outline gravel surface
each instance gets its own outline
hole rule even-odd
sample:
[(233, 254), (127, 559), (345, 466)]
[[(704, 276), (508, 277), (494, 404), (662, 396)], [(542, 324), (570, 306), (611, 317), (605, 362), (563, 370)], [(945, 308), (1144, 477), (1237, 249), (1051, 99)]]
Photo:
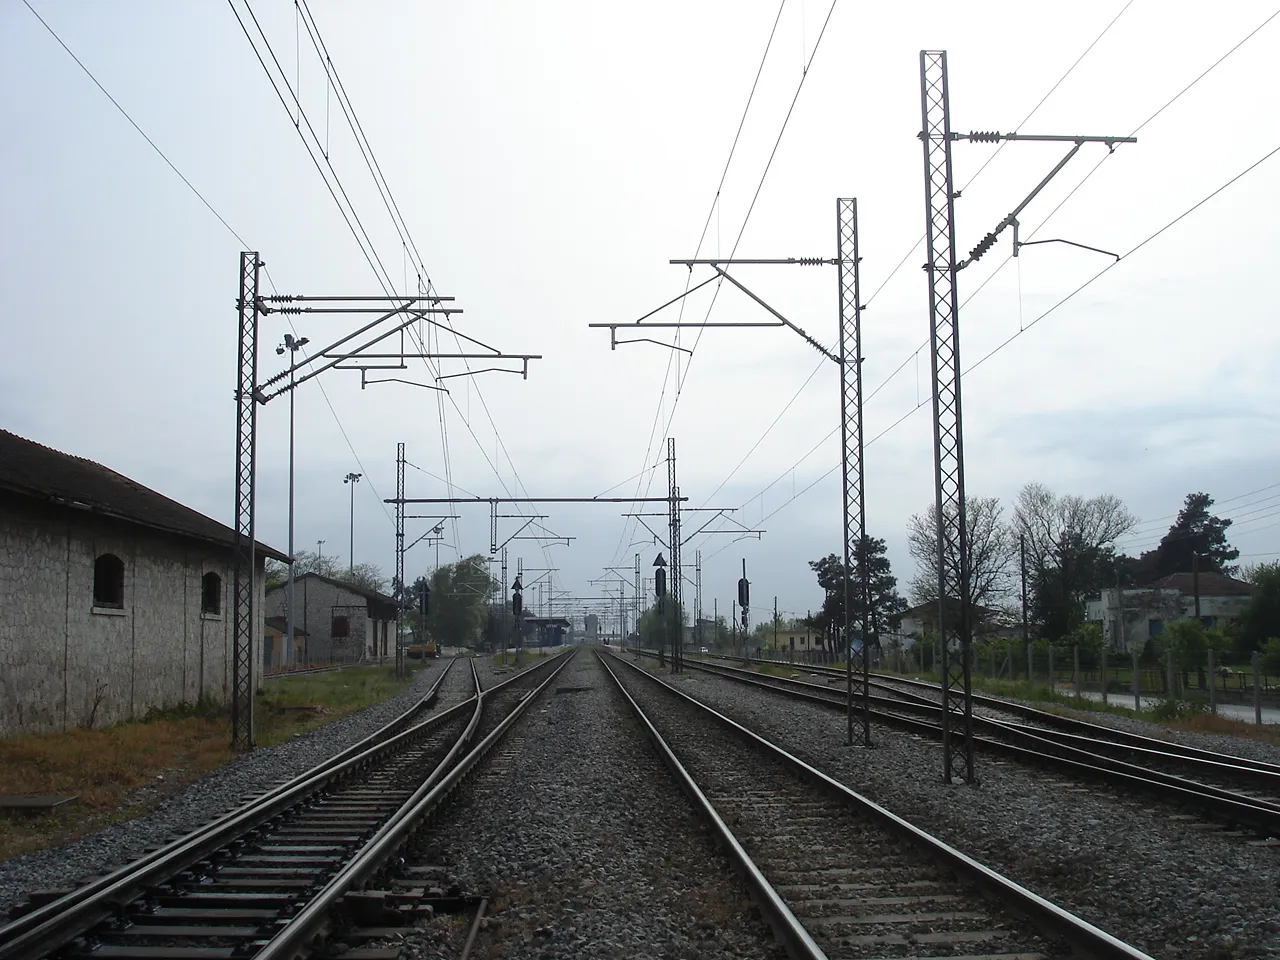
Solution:
[(753, 729), (879, 803), (1037, 893), (1161, 960), (1280, 957), (1280, 848), (1249, 846), (1246, 838), (1194, 830), (1169, 807), (1123, 796), (1108, 787), (1091, 785), (1081, 792), (1043, 772), (978, 757), (979, 787), (944, 786), (939, 745), (873, 723), (874, 750), (845, 747), (845, 718), (840, 714), (693, 670), (669, 682)]
[[(473, 957), (677, 958), (782, 957), (726, 861), (711, 842), (590, 651), (582, 650), (489, 761), (487, 769), (461, 789), (425, 842), (417, 863), (439, 865), (463, 893), (492, 898)], [(472, 917), (441, 917), (401, 942), (405, 959), (457, 957)]]
[[(444, 668), (445, 660), (422, 668), (408, 689), (395, 697), (292, 738), (288, 742), (244, 755), (162, 800), (145, 816), (116, 824), (101, 831), (60, 846), (15, 857), (0, 863), (0, 918), (31, 890), (67, 887), (87, 877), (104, 874), (141, 855), (146, 848), (194, 829), (241, 803), (242, 798), (262, 792), (283, 780), (291, 779), (370, 734), (409, 708), (432, 684)], [(442, 704), (454, 703), (471, 681), (464, 661), (453, 668), (442, 689)], [(483, 683), (489, 674), (487, 658), (476, 661)], [(130, 803), (147, 802), (146, 792), (131, 798)]]
[[(1029, 923), (997, 910), (976, 891), (957, 882), (951, 871), (872, 818), (860, 816), (765, 751), (748, 744), (692, 706), (631, 670), (621, 667), (623, 681), (744, 847), (827, 955), (848, 960), (854, 957), (917, 956), (919, 948), (940, 956), (958, 953), (1009, 956), (1068, 957), (1072, 951), (1056, 937), (1044, 938)], [(955, 941), (912, 946), (917, 937), (954, 935)]]

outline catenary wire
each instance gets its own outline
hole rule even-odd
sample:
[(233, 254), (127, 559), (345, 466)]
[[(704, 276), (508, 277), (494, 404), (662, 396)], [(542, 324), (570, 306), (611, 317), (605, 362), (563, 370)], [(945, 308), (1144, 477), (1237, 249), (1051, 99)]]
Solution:
[[(252, 247), (242, 236), (178, 168), (155, 142), (140, 126), (27, 0), (23, 0), (24, 4), (37, 19), (45, 29), (154, 151), (223, 226), (240, 244), (244, 250)], [(368, 475), (355, 448), (322, 383), (317, 382), (323, 398), (360, 470)], [(266, 273), (268, 281), (275, 291), (275, 285), (268, 269)], [(377, 494), (370, 479), (370, 490)], [(290, 320), (290, 327), (296, 335), (296, 330)], [(383, 504), (383, 512), (389, 514)]]
[[(1032, 108), (1015, 128), (1020, 128), (1031, 119), (1093, 49), (1105, 36), (1135, 0), (1128, 0), (1120, 10)], [(901, 259), (864, 305), (864, 310), (919, 247), (924, 239), (923, 235)], [(771, 432), (778, 423), (776, 418), (725, 480), (716, 488), (717, 492), (730, 481), (746, 460)], [(967, 189), (983, 172), (1007, 145), (1007, 141), (1002, 141), (961, 189)], [(918, 348), (863, 400), (867, 402), (883, 389), (911, 360), (918, 353)], [(782, 412), (786, 412), (813, 378), (813, 374), (787, 403)], [(987, 284), (985, 280), (966, 300), (971, 299)], [(818, 369), (823, 365), (820, 361)]]
[[(705, 222), (695, 249), (695, 259), (700, 253), (713, 216), (719, 209), (721, 193), (762, 74), (786, 1), (781, 1), (755, 76)], [(672, 368), (676, 363), (676, 350), (671, 350), (668, 356), (662, 385), (646, 445), (643, 462), (648, 463), (653, 453), (653, 444), (661, 417)], [(625, 520), (618, 542), (612, 555), (611, 567), (618, 562), (625, 541), (631, 537), (628, 531), (635, 531), (635, 522)], [(686, 276), (685, 296), (689, 292), (691, 277), (691, 272)], [(682, 320), (686, 300), (681, 298), (679, 319)], [(653, 480), (651, 473), (644, 495), (648, 496)], [(637, 482), (633, 496), (639, 496), (641, 483)], [(679, 369), (676, 365), (676, 378), (679, 383)]]
[[(1280, 146), (1277, 146), (1155, 231), (1123, 254), (1120, 258), (1077, 287), (1026, 325), (1025, 329), (1015, 333), (962, 372), (963, 377), (1006, 347), (1025, 332), (1047, 317), (1115, 266), (1153, 241), (1193, 212), (1218, 195), (1280, 151)], [(927, 401), (922, 401), (867, 442), (866, 447), (882, 437), (925, 405)], [(837, 464), (770, 514), (771, 516), (809, 490), (818, 482), (833, 473), (839, 468)], [(805, 460), (817, 449), (816, 445), (795, 464)], [(833, 430), (819, 445), (832, 437), (838, 431)], [(750, 503), (763, 492), (744, 501)]]
[[(425, 277), (428, 293), (434, 288), (429, 273), (392, 192), (343, 83), (306, 1), (302, 0), (309, 37), (317, 54), (321, 57), (333, 79), (341, 108), (394, 226), (406, 254), (412, 248), (420, 281)], [(501, 451), (511, 469), (517, 488), (528, 493), (488, 407), (481, 387), (476, 383), (476, 392)], [(447, 442), (447, 422), (444, 416), (443, 397), (437, 398), (447, 482), (452, 485), (451, 460)], [(450, 395), (450, 402), (486, 458), (506, 493), (510, 494), (497, 467), (488, 457), (456, 400)], [(446, 320), (443, 325), (453, 336), (461, 351), (462, 345), (457, 333)], [(540, 544), (547, 566), (554, 566), (547, 545)], [(471, 373), (471, 363), (463, 358), (464, 368)], [(430, 352), (418, 337), (423, 353)], [(433, 367), (424, 356), (424, 363), (431, 372)], [(515, 505), (518, 513), (524, 513), (522, 505)], [(457, 539), (457, 522), (454, 520), (455, 543)], [(438, 349), (439, 330), (437, 326), (435, 333)]]
[[(788, 126), (810, 70), (822, 43), (838, 0), (832, 0), (810, 56), (796, 89), (757, 185), (729, 256), (733, 258), (740, 244)], [(662, 435), (669, 435), (693, 358), (704, 334), (722, 284), (717, 283), (702, 323), (699, 327), (697, 336), (685, 364), (684, 376), (678, 379), (670, 411)]]

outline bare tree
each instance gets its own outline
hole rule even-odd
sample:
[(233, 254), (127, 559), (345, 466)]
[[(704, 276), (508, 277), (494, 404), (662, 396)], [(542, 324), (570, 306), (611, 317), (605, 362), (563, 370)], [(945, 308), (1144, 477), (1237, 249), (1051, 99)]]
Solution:
[(1058, 496), (1040, 483), (1028, 483), (1019, 493), (1014, 515), (1014, 528), (1025, 537), (1029, 566), (1040, 568), (1056, 565), (1073, 552), (1097, 550), (1133, 528), (1138, 522), (1119, 498), (1105, 493), (1089, 499), (1074, 495)]
[[(1010, 591), (1012, 566), (1018, 551), (1017, 536), (1003, 518), (1003, 508), (998, 498), (965, 497), (970, 579), (968, 600), (971, 607), (997, 607)], [(938, 544), (937, 529), (938, 509), (935, 503), (924, 513), (913, 515), (908, 522), (908, 543), (910, 555), (916, 563), (916, 571), (910, 582), (911, 599), (917, 604), (936, 601), (938, 597)]]
[(1031, 482), (1020, 491), (1015, 509), (1014, 528), (1025, 538), (1028, 566), (1033, 582), (1033, 605), (1035, 618), (1050, 637), (1064, 636), (1082, 622), (1085, 598), (1101, 589), (1105, 580), (1115, 576), (1114, 540), (1135, 527), (1136, 519), (1117, 497), (1107, 494), (1087, 498), (1075, 495), (1058, 496), (1041, 484)]

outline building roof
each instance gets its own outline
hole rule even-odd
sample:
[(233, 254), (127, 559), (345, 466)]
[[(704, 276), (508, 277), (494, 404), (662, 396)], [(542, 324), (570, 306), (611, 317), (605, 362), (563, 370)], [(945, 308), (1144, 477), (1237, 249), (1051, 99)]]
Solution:
[[(0, 430), (0, 489), (22, 496), (228, 547), (233, 547), (235, 535), (232, 529), (101, 464), (55, 450), (7, 431)], [(287, 555), (259, 542), (256, 552), (287, 563)]]
[[(268, 616), (264, 618), (265, 626), (273, 628), (282, 634), (287, 633), (287, 618), (284, 616)], [(309, 636), (308, 632), (295, 625), (293, 632), (295, 636)]]
[[(936, 618), (939, 605), (937, 600), (931, 600), (904, 610), (897, 616), (906, 619)], [(975, 604), (972, 609), (977, 616), (984, 618), (994, 617), (1001, 612), (998, 610)]]
[[(1219, 596), (1248, 596), (1252, 594), (1252, 585), (1225, 575), (1213, 572), (1200, 572), (1198, 576), (1198, 592), (1201, 597)], [(1175, 589), (1184, 595), (1192, 596), (1196, 593), (1197, 587), (1195, 581), (1197, 575), (1189, 572), (1171, 574), (1148, 585), (1147, 589)]]
[[(372, 604), (383, 605), (388, 605), (394, 609), (397, 605), (397, 601), (391, 596), (334, 578), (329, 577), (313, 572), (309, 572), (295, 577), (295, 583), (308, 578), (316, 580), (347, 591), (363, 597)], [(283, 590), (287, 587), (283, 585), (272, 588), (272, 593), (276, 590)]]

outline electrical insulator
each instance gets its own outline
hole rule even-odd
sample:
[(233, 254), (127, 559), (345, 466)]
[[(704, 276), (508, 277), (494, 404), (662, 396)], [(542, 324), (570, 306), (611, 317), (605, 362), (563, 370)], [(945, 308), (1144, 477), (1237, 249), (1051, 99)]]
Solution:
[(969, 260), (972, 261), (977, 260), (993, 246), (997, 239), (996, 233), (988, 233), (970, 253)]
[(738, 603), (744, 610), (750, 606), (749, 597), (749, 581), (744, 577), (739, 579), (738, 584)]
[(665, 596), (666, 592), (666, 576), (665, 569), (660, 567), (655, 570), (654, 585), (656, 597), (661, 598)]
[(1002, 140), (1002, 135), (997, 131), (971, 131), (968, 138), (973, 142), (978, 142), (993, 143)]

